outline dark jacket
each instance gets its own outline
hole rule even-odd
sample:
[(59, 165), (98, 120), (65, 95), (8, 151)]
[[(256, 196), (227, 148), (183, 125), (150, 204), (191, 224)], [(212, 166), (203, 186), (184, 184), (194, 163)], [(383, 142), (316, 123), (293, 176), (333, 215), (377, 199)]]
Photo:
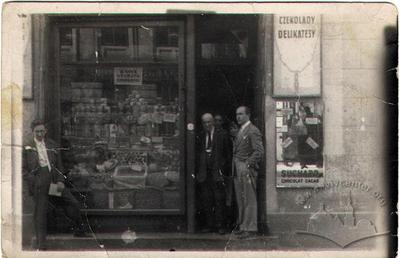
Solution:
[[(224, 130), (215, 129), (212, 142), (211, 162), (212, 166), (211, 170), (214, 181), (220, 181), (224, 180), (224, 176), (228, 174), (227, 168), (229, 167), (231, 160), (231, 153), (229, 145), (229, 139), (227, 134)], [(197, 179), (198, 182), (205, 182), (207, 175), (207, 167), (205, 147), (206, 139), (206, 132), (202, 132), (200, 136), (197, 139), (198, 166)]]
[[(32, 193), (36, 182), (35, 178), (40, 168), (38, 152), (36, 146), (33, 136), (31, 136), (28, 141), (25, 142), (23, 146), (23, 154), (22, 158), (23, 166), (23, 178), (27, 181), (29, 188), (29, 192)], [(64, 182), (63, 169), (60, 152), (58, 145), (52, 140), (47, 138), (44, 140), (47, 149), (47, 153), (51, 168), (52, 183)]]
[(262, 140), (262, 136), (260, 132), (257, 127), (250, 123), (244, 130), (243, 132), (239, 133), (235, 140), (233, 144), (233, 158), (247, 163), (249, 167), (257, 169), (259, 168), (259, 162), (263, 159), (264, 149)]

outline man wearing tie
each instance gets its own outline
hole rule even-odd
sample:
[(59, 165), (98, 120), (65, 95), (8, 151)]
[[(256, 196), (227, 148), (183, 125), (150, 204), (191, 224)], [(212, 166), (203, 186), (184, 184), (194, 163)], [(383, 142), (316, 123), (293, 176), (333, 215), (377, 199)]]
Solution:
[(263, 157), (264, 149), (262, 140), (262, 136), (258, 128), (251, 123), (250, 118), (250, 111), (248, 107), (242, 106), (236, 109), (236, 118), (240, 128), (233, 145), (233, 168), (234, 182), (238, 212), (237, 228), (234, 233), (238, 235), (242, 239), (250, 237), (257, 233), (257, 197), (256, 193), (257, 171), (259, 167), (259, 163)]
[(204, 130), (199, 138), (199, 142), (197, 146), (201, 149), (197, 150), (199, 154), (197, 180), (199, 184), (200, 195), (200, 199), (204, 214), (206, 226), (203, 230), (203, 232), (210, 232), (214, 227), (218, 232), (220, 234), (225, 234), (225, 215), (224, 211), (225, 207), (225, 176), (227, 163), (231, 162), (230, 155), (228, 138), (226, 133), (219, 129), (215, 128), (213, 116), (209, 113), (205, 113), (202, 117), (202, 124)]
[[(82, 219), (80, 213), (79, 203), (73, 196), (69, 190), (64, 185), (64, 176), (62, 172), (63, 168), (60, 155), (60, 151), (55, 142), (45, 137), (46, 133), (46, 129), (43, 121), (39, 120), (34, 120), (31, 125), (33, 136), (28, 141), (24, 143), (23, 156), (23, 176), (27, 183), (30, 195), (33, 195), (34, 203), (34, 225), (36, 237), (36, 248), (39, 250), (46, 250), (45, 244), (47, 231), (47, 213), (49, 202), (61, 202), (65, 211), (68, 216), (74, 223), (74, 236), (81, 237), (85, 236)], [(55, 185), (55, 191), (49, 191), (51, 183)]]

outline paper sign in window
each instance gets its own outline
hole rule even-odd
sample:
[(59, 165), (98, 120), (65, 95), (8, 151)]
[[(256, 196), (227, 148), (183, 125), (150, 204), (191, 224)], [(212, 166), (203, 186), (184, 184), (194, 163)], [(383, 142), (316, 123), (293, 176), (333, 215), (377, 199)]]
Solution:
[(174, 123), (176, 121), (177, 115), (172, 113), (165, 113), (163, 119), (164, 122), (169, 122)]
[(311, 137), (309, 137), (306, 139), (306, 143), (311, 147), (314, 149), (317, 149), (319, 146), (319, 144), (314, 141)]
[(290, 146), (293, 142), (292, 138), (290, 137), (286, 138), (282, 143), (283, 144), (281, 144), (283, 148), (286, 148)]

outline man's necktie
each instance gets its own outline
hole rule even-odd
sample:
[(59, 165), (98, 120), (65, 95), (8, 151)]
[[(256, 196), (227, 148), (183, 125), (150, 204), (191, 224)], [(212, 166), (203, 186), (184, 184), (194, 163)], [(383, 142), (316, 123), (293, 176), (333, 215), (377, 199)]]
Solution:
[(207, 151), (209, 149), (211, 149), (211, 134), (208, 130), (207, 135), (206, 147)]

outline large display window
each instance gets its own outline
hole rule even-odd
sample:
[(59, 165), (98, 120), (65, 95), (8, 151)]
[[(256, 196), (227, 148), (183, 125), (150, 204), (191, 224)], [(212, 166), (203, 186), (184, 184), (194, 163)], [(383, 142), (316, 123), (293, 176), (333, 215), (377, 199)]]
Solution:
[(182, 93), (184, 49), (183, 42), (183, 22), (165, 21), (153, 21), (149, 22), (109, 23), (77, 25), (72, 24), (58, 25), (58, 53), (60, 94), (61, 131), (67, 177), (76, 196), (81, 200), (83, 209), (93, 210), (144, 211), (165, 211), (173, 213), (182, 213), (184, 209), (184, 110), (184, 97)]

